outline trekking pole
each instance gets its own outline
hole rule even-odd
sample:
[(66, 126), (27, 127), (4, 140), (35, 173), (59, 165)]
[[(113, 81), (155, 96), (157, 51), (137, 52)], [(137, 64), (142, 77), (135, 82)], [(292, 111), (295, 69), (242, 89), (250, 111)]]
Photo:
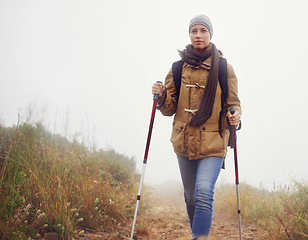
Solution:
[[(238, 214), (239, 230), (239, 234), (240, 240), (242, 239), (241, 226), (241, 217), (240, 204), (239, 187), (239, 180), (238, 167), (237, 154), (236, 137), (236, 126), (230, 125), (232, 137), (234, 151), (234, 155), (235, 173), (235, 179), (237, 196), (237, 200), (238, 210), (237, 209)], [(230, 112), (233, 115), (235, 113), (235, 109), (231, 107)]]
[(137, 197), (136, 207), (134, 217), (130, 240), (134, 239), (133, 238), (134, 230), (135, 227), (138, 210), (139, 204), (141, 197), (141, 192), (144, 179), (144, 177), (147, 161), (148, 154), (150, 143), (152, 132), (153, 126), (157, 103), (159, 96), (158, 94), (155, 94), (153, 100), (153, 104), (152, 111), (149, 128), (148, 133), (146, 146), (144, 156), (142, 172), (141, 177), (138, 194)]

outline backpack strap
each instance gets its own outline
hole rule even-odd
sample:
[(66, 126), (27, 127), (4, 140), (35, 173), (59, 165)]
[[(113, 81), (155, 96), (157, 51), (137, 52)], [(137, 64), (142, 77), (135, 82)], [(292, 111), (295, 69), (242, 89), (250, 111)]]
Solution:
[(178, 61), (177, 61), (172, 64), (172, 68), (173, 78), (176, 90), (177, 97), (179, 97), (181, 83), (182, 69), (184, 62), (185, 61), (180, 60)]

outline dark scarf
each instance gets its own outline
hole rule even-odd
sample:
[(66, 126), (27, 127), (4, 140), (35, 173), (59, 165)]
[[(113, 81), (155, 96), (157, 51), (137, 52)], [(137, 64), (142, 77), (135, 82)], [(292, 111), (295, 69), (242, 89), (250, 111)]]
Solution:
[(181, 57), (183, 61), (189, 64), (194, 66), (198, 66), (202, 64), (202, 62), (212, 56), (211, 63), (211, 67), (203, 95), (198, 110), (191, 120), (189, 124), (191, 126), (199, 126), (206, 122), (210, 118), (212, 114), (213, 107), (216, 94), (218, 79), (219, 55), (218, 51), (216, 47), (213, 43), (209, 43), (211, 44), (201, 53), (195, 52), (192, 45), (187, 45), (183, 51), (179, 51)]

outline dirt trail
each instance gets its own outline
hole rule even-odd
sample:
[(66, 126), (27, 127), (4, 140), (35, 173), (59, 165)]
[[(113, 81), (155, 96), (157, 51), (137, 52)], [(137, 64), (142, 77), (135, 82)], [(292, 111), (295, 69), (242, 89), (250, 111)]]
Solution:
[[(159, 191), (153, 189), (153, 195), (150, 201), (150, 206), (142, 215), (138, 215), (135, 234), (138, 236), (140, 240), (156, 240), (160, 239), (177, 240), (190, 240), (191, 234), (182, 193), (180, 189), (175, 186), (172, 190), (161, 187)], [(214, 210), (213, 222), (210, 235), (209, 240), (216, 240), (239, 239), (238, 220), (237, 218), (231, 218), (227, 216), (222, 212)], [(119, 231), (113, 234), (99, 233), (89, 233), (79, 239), (85, 240), (104, 239), (104, 240), (121, 239), (130, 239), (131, 226), (132, 222), (127, 222), (127, 224), (123, 225)], [(265, 232), (259, 229), (253, 228), (250, 224), (243, 222), (242, 225), (242, 240), (261, 240), (265, 239)]]

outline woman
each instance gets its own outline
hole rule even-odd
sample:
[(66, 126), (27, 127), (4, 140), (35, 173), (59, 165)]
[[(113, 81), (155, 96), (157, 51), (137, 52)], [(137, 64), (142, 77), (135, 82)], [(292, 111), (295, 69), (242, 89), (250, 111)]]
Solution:
[[(207, 239), (211, 228), (212, 220), (214, 187), (224, 161), (226, 155), (229, 135), (227, 119), (231, 125), (239, 125), (241, 113), (240, 103), (237, 92), (237, 79), (230, 64), (227, 65), (227, 76), (228, 92), (226, 101), (224, 105), (224, 118), (221, 124), (220, 114), (222, 109), (221, 100), (222, 91), (218, 79), (218, 71), (219, 59), (222, 55), (211, 41), (213, 33), (212, 23), (208, 17), (204, 15), (198, 15), (191, 20), (189, 26), (189, 34), (191, 42), (183, 51), (179, 51), (181, 58), (184, 62), (181, 79), (180, 92), (179, 98), (176, 93), (176, 89), (171, 68), (166, 78), (165, 84), (159, 83), (155, 83), (152, 88), (152, 94), (159, 94), (158, 109), (166, 116), (171, 116), (175, 113), (171, 140), (175, 152), (177, 156), (184, 189), (184, 194), (188, 216), (192, 230), (192, 239)], [(233, 115), (228, 111), (233, 108), (237, 109)]]

